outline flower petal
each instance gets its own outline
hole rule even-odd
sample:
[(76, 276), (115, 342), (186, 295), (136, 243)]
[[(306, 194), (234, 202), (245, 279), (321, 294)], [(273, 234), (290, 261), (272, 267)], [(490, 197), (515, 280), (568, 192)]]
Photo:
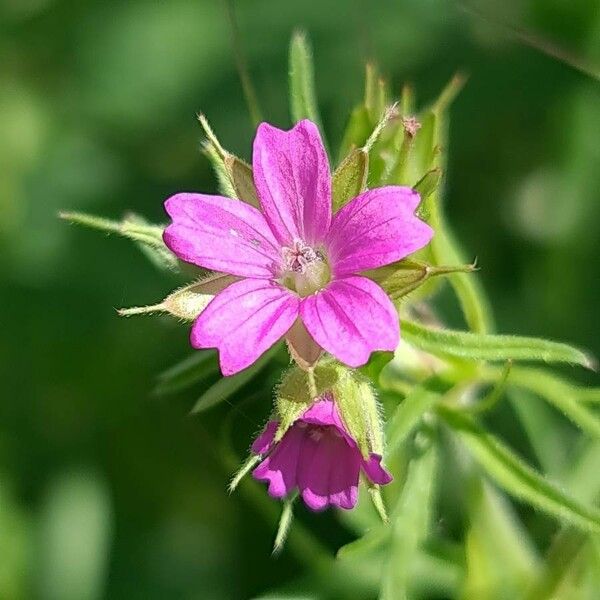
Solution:
[(381, 465), (382, 456), (374, 453), (371, 453), (369, 460), (362, 460), (362, 467), (365, 473), (371, 482), (375, 484), (384, 485), (390, 483), (393, 479), (389, 472)]
[(410, 188), (398, 186), (388, 186), (369, 190), (359, 195), (345, 206), (334, 216), (327, 240), (328, 256), (335, 276), (341, 276), (385, 265), (404, 258), (427, 244), (433, 235), (433, 230), (413, 214), (420, 200), (419, 194)]
[(300, 309), (300, 315), (307, 329), (317, 343), (336, 358), (352, 367), (361, 366), (368, 361), (371, 352), (378, 350), (394, 351), (399, 342), (399, 325), (396, 311), (391, 301), (380, 287), (369, 279), (357, 275), (336, 280), (317, 293), (303, 299)]
[(275, 236), (282, 245), (289, 245), (299, 238), (310, 245), (323, 241), (331, 222), (331, 178), (328, 160), (317, 126), (309, 120), (302, 120), (290, 131), (281, 130), (266, 123), (259, 124), (253, 147), (253, 172), (255, 183), (263, 212)]
[(305, 430), (298, 427), (292, 427), (286, 433), (270, 455), (255, 468), (252, 474), (255, 479), (269, 483), (268, 493), (275, 498), (282, 498), (289, 494), (297, 485), (297, 475), (298, 461), (304, 446), (305, 436)]
[(224, 375), (231, 375), (247, 367), (255, 361), (287, 332), (298, 316), (299, 298), (275, 282), (257, 279), (248, 279), (232, 284), (214, 298), (200, 315), (192, 327), (191, 338), (192, 346), (196, 348), (218, 348), (221, 370)]
[(335, 453), (337, 457), (337, 462), (335, 467), (331, 473), (329, 487), (329, 500), (331, 504), (343, 509), (352, 509), (356, 504), (358, 497), (358, 490), (361, 462), (360, 452), (356, 448), (352, 449), (339, 438), (337, 439)]
[(271, 419), (266, 425), (261, 433), (252, 444), (251, 449), (254, 454), (263, 454), (267, 452), (271, 446), (280, 422)]
[(165, 243), (180, 259), (206, 268), (234, 275), (261, 278), (271, 278), (280, 265), (281, 253), (278, 245), (263, 215), (255, 208), (244, 202), (223, 197), (189, 193), (180, 193), (166, 200), (165, 209), (174, 222), (166, 228), (163, 236)]
[(297, 474), (297, 483), (299, 491), (306, 505), (314, 511), (324, 510), (329, 504), (329, 483), (331, 471), (337, 467), (337, 462), (333, 450), (330, 437), (332, 434), (307, 427), (304, 442), (298, 463)]

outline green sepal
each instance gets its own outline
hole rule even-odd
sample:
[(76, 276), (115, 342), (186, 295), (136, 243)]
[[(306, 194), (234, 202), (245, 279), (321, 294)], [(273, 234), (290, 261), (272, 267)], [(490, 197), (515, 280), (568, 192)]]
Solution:
[(295, 366), (289, 369), (284, 375), (281, 382), (276, 391), (275, 400), (276, 412), (279, 424), (275, 437), (275, 441), (279, 441), (296, 420), (303, 414), (316, 398), (320, 397), (332, 389), (339, 376), (337, 368), (332, 364), (325, 363), (317, 366), (313, 369), (307, 371)]
[(216, 294), (232, 283), (239, 279), (234, 276), (218, 273), (203, 278), (198, 281), (180, 288), (171, 293), (159, 304), (119, 309), (118, 314), (125, 317), (142, 314), (149, 314), (166, 313), (184, 321), (194, 321), (212, 300)]
[(239, 484), (246, 475), (262, 460), (262, 456), (253, 454), (247, 458), (234, 475), (228, 486), (229, 493), (233, 493)]
[(369, 158), (368, 153), (362, 148), (357, 148), (350, 152), (337, 168), (334, 173), (332, 179), (333, 211), (335, 213), (349, 201), (357, 196), (366, 189), (368, 173)]
[(217, 176), (221, 193), (228, 197), (239, 199), (259, 209), (259, 203), (252, 172), (251, 166), (240, 158), (225, 150), (217, 138), (204, 115), (199, 113), (198, 118), (207, 138), (202, 149), (211, 162)]
[(447, 275), (454, 273), (472, 273), (477, 267), (473, 264), (450, 266), (436, 266), (414, 259), (407, 259), (382, 267), (362, 273), (380, 285), (393, 300), (401, 298), (412, 292), (432, 277)]
[(349, 433), (355, 440), (364, 458), (368, 459), (371, 453), (383, 454), (383, 436), (379, 403), (371, 386), (367, 380), (357, 372), (352, 371), (338, 364), (338, 378), (333, 388), (333, 394), (343, 422)]

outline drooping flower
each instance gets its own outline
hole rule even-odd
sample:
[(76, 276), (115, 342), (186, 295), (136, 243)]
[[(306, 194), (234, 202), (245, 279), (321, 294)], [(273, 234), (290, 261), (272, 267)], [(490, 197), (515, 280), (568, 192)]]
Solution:
[(395, 307), (378, 284), (359, 273), (400, 260), (426, 245), (433, 235), (432, 229), (413, 214), (421, 198), (408, 187), (388, 186), (365, 191), (332, 215), (331, 175), (327, 156), (317, 128), (311, 121), (303, 120), (287, 132), (262, 122), (258, 128), (253, 147), (253, 174), (261, 211), (237, 199), (193, 193), (179, 193), (164, 203), (172, 222), (164, 232), (165, 243), (181, 259), (208, 269), (229, 274), (240, 278), (220, 292), (199, 316), (192, 327), (191, 342), (195, 348), (219, 348), (222, 374), (230, 375), (248, 366), (300, 322), (319, 346), (352, 368), (364, 364), (374, 350), (394, 350), (399, 342), (399, 326)]
[(331, 505), (351, 510), (357, 502), (359, 478), (361, 469), (372, 483), (383, 485), (392, 481), (391, 475), (381, 466), (381, 455), (371, 453), (368, 459), (363, 458), (356, 442), (349, 434), (340, 417), (336, 404), (330, 396), (325, 396), (310, 406), (304, 413), (286, 432), (280, 442), (274, 443), (274, 438), (278, 425), (278, 421), (270, 421), (251, 447), (256, 455), (267, 455), (253, 471), (253, 478), (269, 484), (268, 491), (271, 496), (279, 499), (289, 496), (296, 488), (308, 507), (316, 511), (322, 510)]

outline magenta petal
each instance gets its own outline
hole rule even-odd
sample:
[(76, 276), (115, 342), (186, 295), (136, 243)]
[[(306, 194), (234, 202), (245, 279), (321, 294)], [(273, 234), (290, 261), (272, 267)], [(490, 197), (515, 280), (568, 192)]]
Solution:
[(357, 275), (333, 281), (327, 288), (303, 299), (300, 309), (300, 315), (308, 331), (319, 345), (342, 362), (352, 367), (361, 366), (368, 361), (371, 352), (378, 350), (394, 351), (399, 343), (399, 324), (396, 311), (391, 301), (382, 289), (369, 279)]
[(378, 267), (404, 258), (427, 244), (433, 235), (433, 230), (413, 214), (419, 202), (419, 194), (410, 188), (397, 186), (387, 186), (366, 191), (344, 206), (333, 218), (327, 242), (329, 257), (336, 277)]
[(308, 507), (315, 511), (324, 510), (329, 504), (329, 481), (331, 469), (338, 468), (329, 438), (330, 434), (321, 432), (317, 430), (309, 430), (305, 437), (298, 463), (297, 478), (297, 483), (301, 496)]
[(281, 130), (266, 123), (259, 125), (253, 147), (253, 174), (262, 209), (275, 236), (282, 245), (289, 245), (295, 240), (300, 239), (310, 245), (323, 241), (331, 222), (331, 180), (328, 159), (316, 124), (304, 119), (289, 131)]
[(173, 222), (168, 226), (163, 235), (165, 243), (180, 259), (206, 268), (234, 275), (259, 278), (270, 278), (277, 269), (281, 259), (279, 247), (263, 215), (255, 208), (241, 201), (218, 196), (189, 193), (181, 193), (166, 199), (165, 208)]
[(353, 448), (357, 448), (356, 442), (349, 434), (341, 418), (336, 404), (330, 396), (326, 395), (321, 400), (314, 402), (302, 416), (300, 420), (305, 423), (322, 426), (330, 426), (335, 427), (340, 436), (344, 438), (349, 446)]
[(375, 484), (384, 485), (390, 483), (393, 479), (389, 472), (381, 465), (382, 458), (379, 454), (371, 453), (369, 460), (362, 460), (362, 467), (365, 473), (371, 482)]
[(278, 421), (271, 420), (266, 425), (261, 433), (252, 444), (251, 449), (254, 454), (265, 454), (270, 448), (279, 425)]
[(330, 494), (329, 500), (331, 504), (343, 509), (352, 509), (356, 504), (358, 496), (358, 488), (361, 463), (361, 458), (360, 453), (357, 448), (352, 449), (341, 440), (337, 444), (335, 453), (338, 458), (336, 466), (331, 472), (329, 488)]
[(223, 375), (231, 375), (247, 367), (255, 361), (287, 332), (297, 317), (299, 308), (299, 298), (273, 281), (250, 279), (246, 279), (232, 284), (214, 298), (196, 320), (192, 328), (191, 337), (192, 346), (196, 348), (218, 348), (221, 368)]
[(304, 446), (305, 430), (298, 427), (292, 427), (286, 433), (282, 439), (276, 446), (270, 455), (253, 470), (253, 477), (258, 480), (269, 483), (268, 493), (275, 498), (283, 498), (297, 487), (297, 471), (299, 458)]

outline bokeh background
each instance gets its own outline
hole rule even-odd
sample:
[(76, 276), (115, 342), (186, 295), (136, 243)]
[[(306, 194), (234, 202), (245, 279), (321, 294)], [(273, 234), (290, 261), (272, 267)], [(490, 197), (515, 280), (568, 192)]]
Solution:
[[(163, 222), (162, 201), (177, 190), (216, 191), (216, 181), (200, 149), (201, 134), (194, 114), (205, 111), (225, 147), (249, 159), (253, 133), (235, 66), (224, 5), (216, 0), (0, 0), (0, 454), (0, 598), (8, 600), (31, 598), (72, 600), (104, 598), (195, 599), (253, 598), (306, 573), (305, 561), (289, 552), (270, 558), (275, 513), (250, 494), (228, 495), (225, 488), (232, 471), (220, 452), (225, 442), (241, 457), (252, 436), (269, 413), (270, 397), (251, 384), (239, 395), (244, 405), (232, 418), (230, 405), (194, 418), (187, 414), (203, 385), (167, 399), (152, 396), (157, 374), (189, 354), (186, 328), (164, 318), (119, 319), (114, 308), (156, 302), (180, 282), (157, 271), (130, 242), (70, 226), (56, 217), (59, 209), (80, 210), (117, 218), (130, 208), (155, 222)], [(478, 257), (483, 284), (493, 300), (499, 331), (560, 338), (600, 354), (600, 144), (600, 4), (593, 0), (515, 0), (470, 4), (451, 0), (314, 1), (242, 0), (236, 3), (243, 48), (265, 115), (274, 124), (288, 127), (287, 46), (294, 27), (306, 28), (313, 41), (318, 92), (326, 132), (333, 142), (339, 141), (350, 109), (362, 96), (365, 60), (376, 60), (398, 93), (403, 82), (413, 82), (420, 102), (431, 100), (458, 68), (471, 76), (452, 110), (446, 204), (448, 218), (471, 255)], [(299, 518), (332, 552), (352, 535), (332, 514), (313, 516), (300, 511)], [(503, 429), (514, 427), (508, 412)], [(596, 378), (576, 371), (581, 381)]]

